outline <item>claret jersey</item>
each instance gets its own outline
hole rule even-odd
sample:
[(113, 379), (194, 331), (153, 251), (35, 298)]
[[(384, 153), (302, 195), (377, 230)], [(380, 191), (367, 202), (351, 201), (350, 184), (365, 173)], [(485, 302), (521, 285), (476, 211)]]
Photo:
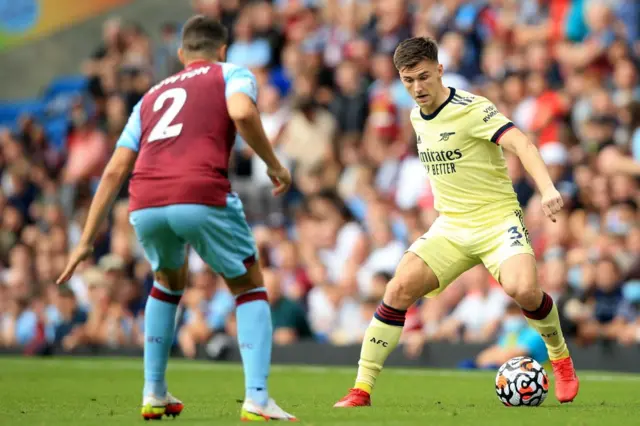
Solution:
[(184, 70), (160, 82), (149, 90), (135, 108), (116, 146), (123, 147), (139, 152), (129, 187), (130, 211), (153, 207), (159, 207), (175, 204), (199, 204), (213, 206), (225, 206), (231, 187), (228, 177), (229, 159), (236, 136), (235, 126), (227, 111), (227, 98), (238, 92), (246, 94), (255, 102), (257, 98), (257, 85), (254, 75), (246, 69), (229, 63), (200, 61), (192, 63)]

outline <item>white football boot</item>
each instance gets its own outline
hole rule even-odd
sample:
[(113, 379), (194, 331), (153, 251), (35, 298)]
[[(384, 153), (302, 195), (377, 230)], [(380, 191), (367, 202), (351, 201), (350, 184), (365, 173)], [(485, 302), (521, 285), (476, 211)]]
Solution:
[(271, 420), (278, 421), (297, 421), (296, 417), (286, 412), (276, 404), (273, 399), (269, 398), (267, 404), (263, 407), (249, 400), (244, 401), (241, 412), (241, 420), (244, 421), (262, 422)]
[(174, 417), (174, 418), (180, 414), (184, 408), (184, 404), (168, 392), (164, 398), (159, 398), (152, 394), (146, 395), (143, 399), (141, 412), (142, 416), (145, 420), (160, 420), (164, 415)]

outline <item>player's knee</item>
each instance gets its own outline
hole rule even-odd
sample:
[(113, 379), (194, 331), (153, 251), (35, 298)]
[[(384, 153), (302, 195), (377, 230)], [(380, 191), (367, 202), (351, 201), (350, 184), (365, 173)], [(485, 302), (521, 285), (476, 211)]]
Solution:
[(511, 258), (504, 262), (500, 269), (500, 283), (507, 295), (514, 299), (519, 306), (527, 310), (536, 310), (540, 303), (542, 298), (542, 292), (538, 285), (535, 263), (535, 259), (531, 256), (527, 255), (519, 255)]
[(257, 262), (255, 263), (247, 269), (247, 273), (241, 276), (233, 278), (224, 278), (232, 294), (236, 295), (236, 296), (264, 286), (264, 282), (263, 275)]
[(433, 290), (437, 289), (438, 284), (435, 275), (422, 259), (411, 253), (409, 253), (403, 258), (398, 267), (395, 276), (389, 283), (385, 292), (384, 300), (386, 304), (394, 308), (403, 310), (408, 308), (421, 297)]
[(416, 291), (412, 287), (411, 280), (405, 276), (397, 276), (388, 283), (384, 298), (385, 303), (391, 307), (402, 310), (408, 309), (420, 296), (416, 295)]
[(182, 291), (186, 287), (187, 275), (186, 264), (182, 269), (176, 270), (162, 269), (154, 272), (154, 280), (163, 287), (168, 289), (172, 291)]
[(515, 300), (520, 307), (526, 310), (533, 310), (537, 309), (542, 298), (542, 290), (537, 285), (536, 280), (525, 280), (518, 282), (507, 282), (503, 284), (503, 288), (508, 295)]

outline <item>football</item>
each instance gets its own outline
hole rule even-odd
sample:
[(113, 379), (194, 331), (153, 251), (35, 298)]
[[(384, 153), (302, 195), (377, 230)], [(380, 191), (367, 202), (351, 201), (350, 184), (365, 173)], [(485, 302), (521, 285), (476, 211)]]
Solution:
[(500, 367), (496, 376), (496, 393), (501, 402), (506, 406), (537, 406), (541, 405), (547, 396), (549, 385), (548, 375), (542, 366), (535, 360), (529, 357), (516, 357), (507, 361)]

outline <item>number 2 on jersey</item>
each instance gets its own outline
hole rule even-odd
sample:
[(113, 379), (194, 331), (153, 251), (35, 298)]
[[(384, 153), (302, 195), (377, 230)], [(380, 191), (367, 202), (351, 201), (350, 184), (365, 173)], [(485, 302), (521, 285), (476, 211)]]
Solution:
[(152, 142), (164, 139), (172, 138), (178, 136), (182, 130), (183, 124), (179, 123), (171, 124), (184, 106), (187, 98), (187, 93), (185, 89), (181, 88), (173, 88), (162, 93), (156, 100), (153, 106), (153, 111), (157, 112), (163, 107), (166, 101), (170, 99), (172, 102), (170, 106), (159, 120), (149, 135), (148, 142)]

